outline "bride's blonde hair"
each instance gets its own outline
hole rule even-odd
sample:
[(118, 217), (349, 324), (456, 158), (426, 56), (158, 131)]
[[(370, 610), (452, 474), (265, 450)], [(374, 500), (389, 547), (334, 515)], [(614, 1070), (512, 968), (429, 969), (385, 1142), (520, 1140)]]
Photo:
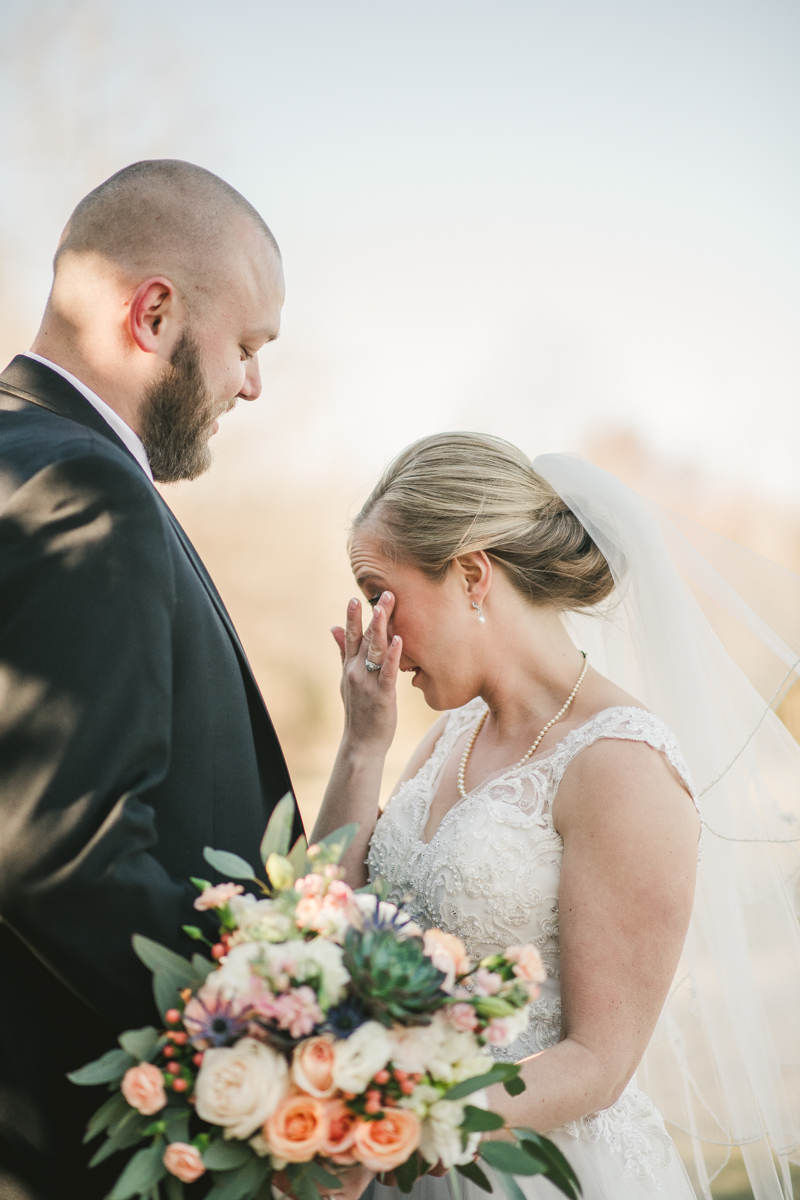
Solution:
[(442, 581), (452, 560), (463, 553), (483, 550), (502, 568), (513, 585), (531, 602), (569, 611), (594, 606), (611, 594), (615, 585), (607, 562), (580, 522), (548, 483), (534, 471), (528, 458), (509, 442), (487, 434), (458, 432), (439, 434), (419, 440), (402, 451), (388, 467), (353, 522), (353, 530), (375, 523), (387, 554), (415, 565), (434, 580)]

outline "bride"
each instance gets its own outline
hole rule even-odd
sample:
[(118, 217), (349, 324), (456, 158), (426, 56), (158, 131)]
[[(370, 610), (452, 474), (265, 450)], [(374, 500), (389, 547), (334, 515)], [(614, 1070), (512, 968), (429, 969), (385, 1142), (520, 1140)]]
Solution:
[[(359, 600), (349, 601), (346, 628), (333, 630), (342, 655), (345, 732), (313, 838), (354, 820), (361, 828), (343, 863), (354, 887), (377, 875), (420, 923), (457, 933), (473, 958), (528, 940), (538, 946), (549, 974), (527, 1029), (509, 1055), (522, 1063), (526, 1092), (512, 1098), (498, 1085), (488, 1100), (510, 1123), (547, 1133), (571, 1160), (588, 1200), (688, 1200), (697, 1195), (657, 1106), (693, 1140), (695, 1184), (706, 1197), (723, 1160), (715, 1148), (741, 1142), (757, 1200), (791, 1196), (787, 1156), (796, 1151), (800, 1114), (797, 1020), (786, 1013), (787, 983), (800, 979), (800, 941), (787, 887), (799, 865), (782, 810), (776, 839), (773, 793), (758, 796), (759, 788), (785, 785), (789, 766), (800, 780), (800, 754), (711, 629), (710, 611), (732, 645), (731, 623), (745, 623), (751, 672), (782, 674), (793, 654), (737, 594), (683, 531), (598, 468), (570, 456), (543, 456), (532, 463), (511, 445), (486, 434), (442, 434), (413, 444), (390, 465), (354, 522), (350, 545), (354, 578), (374, 611), (364, 633)], [(415, 752), (381, 816), (378, 801), (384, 758), (395, 733), (397, 672), (408, 671), (430, 707), (442, 714)], [(726, 832), (703, 831), (693, 774), (709, 780), (710, 810)], [(416, 1200), (446, 1200), (450, 1182), (429, 1175), (415, 1185)], [(546, 1180), (518, 1180), (529, 1200), (558, 1195)], [(686, 579), (715, 599), (703, 612)], [(345, 1187), (355, 1196), (370, 1180), (363, 1174)], [(375, 1200), (393, 1200), (390, 1188), (374, 1183)], [(462, 1180), (471, 1200), (482, 1193)]]

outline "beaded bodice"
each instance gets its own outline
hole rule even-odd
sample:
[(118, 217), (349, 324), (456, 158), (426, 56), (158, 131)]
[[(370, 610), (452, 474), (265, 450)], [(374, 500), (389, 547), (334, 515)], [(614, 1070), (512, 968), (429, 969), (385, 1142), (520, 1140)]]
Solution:
[[(560, 964), (558, 900), (563, 843), (553, 824), (552, 807), (563, 774), (575, 755), (601, 738), (643, 741), (665, 755), (694, 798), (692, 780), (675, 737), (658, 717), (636, 706), (604, 709), (579, 728), (572, 729), (552, 751), (490, 777), (449, 809), (429, 844), (421, 841), (429, 810), (444, 767), (460, 737), (478, 721), (485, 707), (479, 698), (452, 712), (430, 758), (413, 778), (401, 785), (375, 827), (368, 854), (370, 878), (381, 876), (389, 887), (389, 898), (402, 904), (423, 927), (437, 927), (460, 936), (474, 959), (515, 944), (531, 942), (540, 950), (548, 975), (526, 1031), (504, 1056), (516, 1060), (556, 1044), (560, 1038)], [(628, 1125), (634, 1108), (658, 1115), (633, 1080), (617, 1105), (567, 1128), (574, 1136), (600, 1137), (598, 1122)], [(641, 1162), (651, 1171), (653, 1148), (651, 1144)]]

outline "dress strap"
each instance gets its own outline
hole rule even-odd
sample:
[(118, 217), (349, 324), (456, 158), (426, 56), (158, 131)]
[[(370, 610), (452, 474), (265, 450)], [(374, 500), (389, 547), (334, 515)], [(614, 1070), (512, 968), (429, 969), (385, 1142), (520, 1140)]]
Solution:
[(659, 752), (663, 753), (682, 781), (699, 811), (695, 786), (676, 737), (667, 725), (653, 713), (637, 707), (613, 707), (601, 711), (582, 726), (570, 731), (554, 755), (553, 780), (557, 788), (567, 766), (580, 751), (600, 740), (609, 738), (644, 742)]

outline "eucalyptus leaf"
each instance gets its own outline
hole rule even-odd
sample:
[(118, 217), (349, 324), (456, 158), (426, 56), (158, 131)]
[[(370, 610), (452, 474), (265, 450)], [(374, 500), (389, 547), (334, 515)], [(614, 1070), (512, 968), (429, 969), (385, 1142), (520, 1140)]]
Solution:
[(240, 1168), (222, 1173), (218, 1179), (214, 1172), (215, 1183), (205, 1200), (248, 1200), (259, 1188), (272, 1169), (268, 1158), (257, 1158), (254, 1154), (249, 1162)]
[(119, 1081), (123, 1076), (129, 1067), (133, 1066), (136, 1060), (124, 1050), (115, 1048), (106, 1052), (101, 1058), (75, 1071), (68, 1073), (67, 1078), (73, 1083), (86, 1086), (104, 1083), (111, 1083)]
[(476, 1091), (490, 1086), (496, 1083), (503, 1083), (517, 1076), (520, 1068), (517, 1064), (497, 1063), (490, 1071), (483, 1075), (466, 1080), (452, 1086), (444, 1095), (443, 1099), (450, 1100), (462, 1099)]
[(519, 1076), (505, 1080), (503, 1083), (504, 1088), (509, 1095), (514, 1096), (518, 1095), (526, 1090), (526, 1085), (523, 1079)]
[(216, 963), (208, 959), (203, 954), (195, 953), (192, 957), (191, 963), (192, 967), (200, 981), (204, 982), (210, 973), (218, 967)]
[(528, 1128), (516, 1128), (512, 1131), (518, 1137), (521, 1146), (525, 1151), (542, 1159), (548, 1164), (547, 1177), (572, 1200), (576, 1200), (582, 1189), (578, 1177), (567, 1159), (556, 1145), (549, 1139)]
[(154, 1189), (167, 1172), (163, 1163), (164, 1145), (159, 1138), (152, 1145), (137, 1152), (128, 1163), (109, 1195), (108, 1200), (128, 1200), (132, 1197), (148, 1193)]
[(337, 861), (341, 861), (342, 857), (356, 836), (360, 827), (359, 823), (350, 823), (333, 831), (321, 839), (318, 844), (327, 848), (338, 847), (338, 854)]
[(184, 1190), (183, 1183), (174, 1175), (168, 1174), (163, 1182), (166, 1200), (184, 1200)]
[(404, 1193), (410, 1193), (419, 1175), (419, 1155), (415, 1152), (407, 1161), (395, 1169), (395, 1176), (399, 1189)]
[(505, 1124), (504, 1118), (498, 1114), (472, 1105), (466, 1105), (464, 1111), (464, 1119), (459, 1127), (469, 1133), (493, 1131), (502, 1128)]
[(469, 1161), (466, 1163), (457, 1165), (456, 1170), (482, 1189), (490, 1193), (493, 1191), (492, 1186), (488, 1178), (475, 1161)]
[(245, 1142), (233, 1140), (226, 1141), (220, 1138), (211, 1141), (202, 1154), (203, 1162), (208, 1169), (219, 1171), (225, 1171), (235, 1169), (245, 1165), (254, 1158), (254, 1153)]
[(315, 1182), (325, 1188), (341, 1188), (342, 1184), (342, 1180), (336, 1175), (325, 1169), (319, 1162), (313, 1160), (307, 1165)]
[(129, 1030), (120, 1035), (119, 1042), (122, 1049), (140, 1061), (150, 1061), (158, 1048), (161, 1041), (161, 1035), (152, 1025), (135, 1030)]
[(101, 1132), (122, 1118), (129, 1109), (127, 1102), (121, 1092), (115, 1092), (92, 1116), (87, 1124), (87, 1128), (83, 1140), (85, 1145)]
[(289, 1164), (286, 1169), (286, 1174), (290, 1181), (293, 1195), (299, 1200), (320, 1200), (320, 1194), (315, 1183), (313, 1173), (309, 1170), (311, 1163), (304, 1164)]
[(287, 792), (276, 805), (263, 836), (260, 848), (261, 861), (265, 864), (270, 854), (275, 853), (283, 857), (287, 855), (291, 842), (291, 836), (296, 810), (296, 802), (292, 792)]
[(544, 1161), (535, 1159), (520, 1147), (510, 1143), (496, 1140), (482, 1142), (478, 1151), (480, 1157), (496, 1170), (503, 1173), (523, 1176), (539, 1174), (546, 1170), (547, 1165)]
[(310, 864), (307, 855), (307, 841), (304, 835), (300, 835), (287, 856), (295, 874), (295, 878), (301, 877), (308, 873)]
[(449, 1169), (450, 1186), (455, 1200), (461, 1200), (461, 1184), (454, 1166)]
[(166, 1137), (168, 1142), (189, 1142), (189, 1127), (190, 1113), (188, 1109), (168, 1111), (163, 1114), (166, 1119)]
[(498, 1179), (506, 1194), (508, 1200), (526, 1200), (525, 1194), (513, 1176), (505, 1173), (498, 1173)]
[(156, 1007), (164, 1019), (168, 1010), (178, 1007), (180, 1000), (179, 991), (168, 976), (158, 973), (153, 976), (153, 993)]
[(177, 988), (190, 987), (197, 983), (196, 975), (189, 961), (182, 956), (162, 945), (141, 935), (135, 934), (132, 939), (133, 949), (142, 962), (154, 973), (167, 975)]
[(97, 1165), (116, 1152), (133, 1146), (145, 1136), (145, 1130), (151, 1122), (151, 1118), (131, 1109), (110, 1129), (108, 1138), (95, 1153), (89, 1164), (90, 1168)]
[(230, 852), (222, 850), (216, 850), (205, 846), (203, 853), (205, 860), (221, 875), (227, 880), (237, 879), (256, 880), (254, 869), (243, 859), (239, 856)]

